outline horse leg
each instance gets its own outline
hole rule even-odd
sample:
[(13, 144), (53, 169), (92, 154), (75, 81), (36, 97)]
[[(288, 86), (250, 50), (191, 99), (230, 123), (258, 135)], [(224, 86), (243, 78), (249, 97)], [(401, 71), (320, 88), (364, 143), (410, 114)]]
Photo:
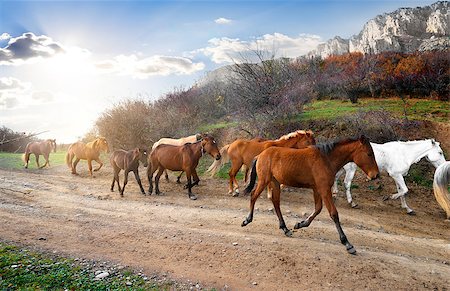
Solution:
[(114, 167), (114, 171), (113, 178), (110, 191), (113, 192), (114, 190), (115, 182), (117, 181), (118, 186), (119, 190), (120, 193), (119, 175), (118, 177), (118, 175), (120, 171), (120, 168), (118, 171), (118, 169)]
[(72, 174), (73, 174), (77, 175), (76, 168), (77, 165), (80, 160), (79, 158), (76, 158), (72, 166)]
[(88, 159), (87, 158), (88, 168), (89, 172), (91, 177), (93, 177), (92, 166), (92, 160)]
[(164, 171), (164, 168), (160, 167), (158, 170), (158, 172), (156, 176), (155, 177), (155, 193), (156, 195), (160, 195), (161, 193), (159, 189), (159, 180), (161, 176)]
[(101, 158), (98, 158), (94, 160), (100, 165), (95, 169), (94, 170), (94, 171), (98, 171), (102, 168), (103, 164), (101, 160), (99, 159)]
[(351, 183), (354, 177), (356, 170), (356, 165), (353, 165), (353, 166), (346, 169), (346, 174), (344, 180), (344, 185), (346, 190), (346, 194), (347, 200), (351, 207), (353, 208), (357, 208), (358, 206), (359, 205), (355, 203), (352, 201), (351, 188)]
[(332, 198), (331, 192), (322, 191), (323, 194), (322, 197), (325, 204), (331, 217), (335, 224), (342, 244), (345, 245), (347, 252), (351, 254), (355, 254), (356, 250), (353, 246), (348, 240), (340, 224), (338, 213), (333, 201)]
[(153, 175), (156, 170), (156, 167), (149, 162), (147, 169), (147, 176), (149, 184), (149, 188), (148, 191), (149, 195), (151, 195), (153, 191), (153, 184), (152, 179), (153, 181)]
[[(198, 199), (197, 198), (196, 195), (193, 194), (191, 189), (192, 189), (193, 184), (192, 186), (191, 175), (191, 170), (189, 169), (185, 171), (187, 180), (187, 184), (188, 192), (189, 199), (194, 200)], [(194, 171), (195, 173), (195, 168)]]
[(192, 186), (198, 185), (200, 180), (196, 171), (196, 169), (194, 169), (192, 174), (193, 178), (193, 182)]
[(272, 180), (271, 184), (272, 192), (271, 199), (275, 210), (279, 220), (279, 228), (283, 230), (284, 234), (289, 237), (293, 236), (292, 235), (292, 231), (287, 228), (280, 209), (280, 197), (281, 191), (279, 182), (273, 179)]
[(242, 166), (242, 162), (238, 161), (240, 162), (232, 162), (232, 164), (229, 173), (230, 178), (229, 183), (229, 190), (228, 194), (232, 194), (233, 197), (235, 197), (239, 195), (239, 188), (238, 183), (236, 179), (236, 175), (241, 167)]
[(44, 165), (39, 168), (43, 168), (48, 165), (49, 166), (50, 166), (49, 161), (49, 155), (47, 154), (45, 154), (43, 155), (46, 161)]
[(308, 227), (317, 215), (321, 212), (322, 208), (322, 199), (319, 192), (315, 189), (313, 189), (313, 193), (315, 205), (315, 211), (311, 214), (309, 215), (307, 219), (295, 224), (294, 229), (300, 229), (298, 228)]
[(37, 168), (40, 168), (39, 161), (39, 154), (34, 154), (36, 159)]
[(248, 176), (250, 168), (245, 165), (243, 165), (244, 169), (244, 184), (247, 184), (248, 178)]
[(265, 187), (270, 183), (261, 179), (258, 182), (258, 183), (255, 190), (251, 192), (250, 211), (248, 215), (242, 223), (241, 225), (242, 227), (247, 225), (252, 222), (253, 218), (254, 208), (256, 201), (260, 195), (263, 191)]
[(332, 192), (334, 197), (338, 197), (337, 196), (338, 191), (339, 193), (338, 184), (339, 179), (344, 172), (345, 172), (344, 168), (342, 168), (336, 173), (334, 183), (332, 187)]
[(408, 189), (405, 182), (403, 177), (401, 174), (397, 174), (397, 175), (390, 176), (394, 179), (398, 192), (399, 193), (391, 195), (391, 199), (395, 199), (400, 198), (401, 202), (401, 207), (407, 210), (407, 214), (411, 215), (415, 215), (415, 213), (406, 203), (405, 195), (407, 194), (408, 190)]
[(176, 183), (181, 184), (181, 180), (180, 180), (184, 172), (182, 171), (177, 178)]
[(29, 168), (28, 167), (30, 155), (30, 153), (26, 152), (25, 155), (25, 159), (24, 157), (25, 161), (25, 169)]
[(164, 172), (165, 176), (165, 179), (168, 183), (169, 182), (169, 178), (167, 170), (167, 168)]
[(138, 170), (138, 168), (135, 168), (137, 169), (133, 171), (133, 172), (135, 176), (135, 178), (140, 188), (142, 194), (145, 195), (145, 192), (142, 185)]
[(121, 195), (122, 197), (124, 192), (125, 187), (128, 182), (128, 178), (129, 170), (124, 170), (124, 181), (121, 192), (120, 191)]

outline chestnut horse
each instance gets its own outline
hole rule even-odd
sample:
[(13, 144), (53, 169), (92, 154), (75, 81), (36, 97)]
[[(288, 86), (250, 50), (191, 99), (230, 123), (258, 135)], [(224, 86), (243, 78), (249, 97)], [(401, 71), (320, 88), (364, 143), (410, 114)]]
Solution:
[[(155, 194), (160, 195), (159, 184), (159, 179), (165, 169), (176, 171), (183, 171), (186, 173), (187, 181), (187, 185), (184, 187), (188, 189), (188, 194), (190, 199), (195, 200), (197, 199), (190, 189), (194, 186), (198, 184), (199, 180), (196, 170), (199, 160), (203, 155), (204, 153), (208, 153), (218, 161), (221, 157), (219, 150), (213, 137), (209, 136), (205, 136), (202, 140), (195, 143), (189, 143), (181, 146), (177, 146), (161, 144), (152, 151), (149, 157), (149, 165), (147, 169), (147, 173), (149, 184), (149, 194), (151, 195), (153, 191), (152, 177), (155, 171), (159, 170), (155, 178)], [(195, 183), (191, 183), (191, 176), (193, 177)]]
[(450, 161), (446, 161), (438, 167), (435, 172), (434, 177), (433, 185), (434, 193), (436, 199), (439, 204), (444, 210), (446, 212), (447, 220), (450, 221), (450, 197), (448, 189), (450, 182)]
[[(50, 167), (49, 159), (49, 155), (52, 149), (55, 153), (56, 151), (56, 139), (46, 139), (48, 140), (37, 142), (32, 142), (28, 143), (25, 149), (25, 153), (23, 154), (22, 158), (25, 164), (25, 168), (28, 168), (29, 160), (29, 158), (32, 153), (35, 155), (37, 167), (42, 168), (48, 165)], [(46, 161), (46, 163), (42, 166), (39, 165), (39, 155), (43, 155)]]
[[(114, 174), (113, 180), (111, 186), (111, 191), (114, 191), (114, 187), (116, 180), (121, 197), (123, 196), (124, 190), (126, 185), (128, 181), (128, 175), (130, 171), (132, 171), (139, 186), (142, 194), (146, 195), (139, 176), (138, 167), (139, 169), (139, 162), (141, 162), (146, 168), (148, 164), (148, 160), (147, 150), (138, 148), (134, 148), (136, 149), (128, 151), (122, 150), (117, 150), (112, 153), (110, 157), (110, 161), (112, 168), (113, 166)], [(119, 172), (123, 169), (124, 171), (124, 183), (122, 188), (120, 187), (119, 178)]]
[[(265, 141), (261, 139), (255, 139), (251, 140), (243, 139), (239, 139), (224, 147), (219, 151), (223, 157), (221, 161), (216, 161), (208, 168), (207, 172), (209, 172), (213, 175), (229, 160), (231, 160), (231, 167), (229, 171), (229, 190), (228, 194), (233, 194), (233, 196), (239, 196), (239, 187), (236, 176), (243, 164), (248, 168), (251, 168), (253, 159), (264, 150), (270, 147), (304, 148), (304, 147), (315, 144), (315, 140), (311, 131), (298, 130), (283, 136), (276, 140), (269, 140)], [(247, 174), (246, 172), (244, 179), (246, 179)]]
[(348, 139), (334, 143), (311, 146), (304, 149), (296, 149), (273, 147), (265, 150), (258, 156), (252, 166), (250, 183), (245, 190), (247, 194), (254, 188), (256, 177), (258, 177), (257, 188), (251, 193), (250, 212), (247, 217), (242, 223), (244, 227), (252, 221), (255, 202), (265, 188), (269, 185), (272, 191), (272, 201), (279, 220), (279, 226), (287, 236), (292, 236), (292, 232), (286, 227), (280, 208), (280, 184), (295, 187), (312, 189), (314, 194), (315, 210), (307, 219), (295, 225), (295, 229), (309, 226), (312, 221), (321, 211), (323, 201), (331, 217), (335, 224), (340, 237), (341, 243), (345, 245), (348, 252), (352, 254), (356, 253), (355, 248), (348, 241), (340, 225), (338, 214), (332, 198), (331, 190), (336, 172), (345, 164), (349, 162), (355, 162), (367, 175), (370, 180), (379, 176), (379, 172), (371, 146), (368, 140), (363, 136), (358, 139)]
[[(162, 138), (160, 139), (152, 145), (152, 150), (156, 148), (157, 146), (161, 144), (165, 144), (179, 146), (183, 145), (187, 143), (193, 143), (198, 141), (202, 139), (205, 135), (201, 133), (198, 133), (190, 136), (177, 139), (169, 138)], [(183, 173), (182, 171), (177, 177), (177, 183), (181, 183), (180, 179)], [(169, 181), (167, 170), (165, 170), (165, 177), (166, 181)]]
[[(100, 159), (100, 152), (103, 151), (109, 152), (108, 143), (104, 137), (100, 137), (86, 144), (82, 142), (78, 142), (71, 144), (66, 155), (66, 163), (71, 170), (73, 174), (77, 175), (76, 168), (78, 162), (82, 159), (87, 160), (90, 176), (93, 177), (92, 168), (92, 160), (95, 160), (100, 166), (93, 171), (97, 171), (104, 165)], [(73, 157), (76, 157), (76, 160), (72, 163)]]

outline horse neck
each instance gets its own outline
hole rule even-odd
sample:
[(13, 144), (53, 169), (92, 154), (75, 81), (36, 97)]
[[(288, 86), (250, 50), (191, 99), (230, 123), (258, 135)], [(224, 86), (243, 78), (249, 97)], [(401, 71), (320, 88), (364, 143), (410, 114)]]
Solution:
[(195, 142), (197, 143), (192, 143), (189, 145), (191, 150), (193, 151), (193, 154), (194, 158), (199, 159), (203, 155), (202, 144), (201, 142)]
[(338, 144), (328, 153), (328, 157), (331, 165), (331, 169), (335, 175), (345, 164), (346, 164), (353, 161), (352, 157), (353, 151), (351, 147), (352, 143), (346, 143), (342, 144)]
[(291, 147), (297, 142), (298, 138), (298, 137), (293, 138), (292, 136), (291, 138), (287, 139), (278, 140), (269, 142), (271, 145), (272, 146), (290, 147)]
[(422, 158), (426, 156), (433, 146), (431, 142), (431, 140), (425, 140), (423, 141), (400, 142), (398, 142), (400, 149), (401, 147), (401, 152), (403, 155), (403, 160), (407, 162), (411, 165), (411, 164), (419, 162)]

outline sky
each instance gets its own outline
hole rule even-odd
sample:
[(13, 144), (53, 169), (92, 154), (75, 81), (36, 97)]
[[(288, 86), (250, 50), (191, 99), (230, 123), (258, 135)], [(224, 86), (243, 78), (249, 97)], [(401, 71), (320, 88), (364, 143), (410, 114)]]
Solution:
[(258, 49), (274, 52), (280, 57), (297, 57), (305, 54), (321, 43), (337, 35), (347, 38), (360, 32), (365, 22), (380, 14), (393, 11), (401, 7), (413, 7), (429, 5), (436, 1), (367, 0), (359, 1), (320, 0), (300, 1), (69, 1), (0, 1), (0, 126), (5, 126), (15, 131), (30, 133), (44, 132), (38, 138), (56, 138), (58, 143), (70, 143), (78, 140), (93, 127), (97, 118), (105, 111), (126, 99), (138, 99), (155, 100), (176, 89), (190, 87), (208, 72), (239, 60), (240, 56), (251, 50)]

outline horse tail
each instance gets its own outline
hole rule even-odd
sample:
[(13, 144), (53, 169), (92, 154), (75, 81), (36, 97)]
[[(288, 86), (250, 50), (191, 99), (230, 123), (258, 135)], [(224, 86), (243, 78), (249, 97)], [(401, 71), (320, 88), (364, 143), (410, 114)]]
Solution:
[(446, 213), (448, 219), (450, 219), (450, 195), (448, 191), (448, 185), (450, 181), (450, 161), (447, 161), (436, 169), (434, 177), (433, 188), (435, 197), (439, 205), (443, 208)]
[(71, 148), (71, 146), (70, 146), (66, 154), (65, 159), (66, 163), (69, 168), (72, 168), (72, 164), (73, 156)]
[(26, 145), (25, 152), (22, 156), (22, 159), (25, 164), (29, 161), (29, 157), (31, 153), (29, 147), (30, 149), (30, 143), (29, 143)]
[(211, 177), (215, 175), (222, 166), (230, 160), (229, 158), (228, 151), (230, 144), (224, 146), (220, 149), (221, 159), (219, 160), (215, 160), (211, 165), (206, 171), (206, 173), (211, 173)]
[(248, 194), (249, 193), (253, 190), (254, 186), (255, 186), (256, 180), (257, 175), (256, 168), (257, 159), (255, 158), (252, 162), (251, 172), (250, 175), (250, 179), (249, 183), (245, 189), (244, 191), (244, 195)]

